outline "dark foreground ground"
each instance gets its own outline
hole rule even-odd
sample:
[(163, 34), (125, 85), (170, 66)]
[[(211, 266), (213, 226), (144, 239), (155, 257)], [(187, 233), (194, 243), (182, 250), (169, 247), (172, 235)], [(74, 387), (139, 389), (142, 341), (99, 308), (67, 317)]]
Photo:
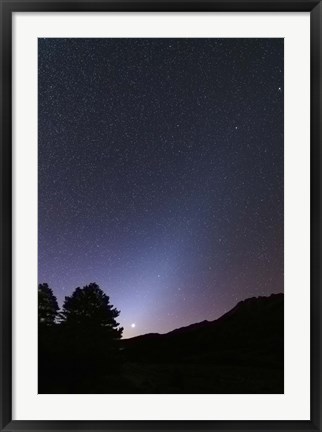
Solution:
[(222, 393), (259, 393), (284, 393), (284, 298), (283, 293), (268, 297), (252, 298), (239, 303), (236, 307), (219, 319), (211, 322), (206, 321), (173, 331), (165, 335), (149, 334), (122, 341), (116, 362), (111, 366), (96, 373), (94, 367), (81, 371), (76, 367), (65, 369), (63, 360), (40, 362), (39, 375), (39, 393)]

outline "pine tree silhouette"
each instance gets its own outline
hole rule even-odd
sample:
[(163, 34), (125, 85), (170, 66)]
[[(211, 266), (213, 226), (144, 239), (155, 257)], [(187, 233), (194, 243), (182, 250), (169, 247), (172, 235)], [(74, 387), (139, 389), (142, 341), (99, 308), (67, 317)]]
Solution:
[(65, 301), (60, 316), (61, 323), (71, 327), (84, 328), (85, 331), (98, 331), (98, 329), (104, 329), (108, 338), (117, 340), (121, 338), (123, 330), (115, 320), (119, 316), (120, 312), (109, 303), (109, 298), (100, 288), (96, 283), (92, 283), (82, 288), (76, 288), (76, 289), (71, 296), (66, 296)]
[(55, 324), (55, 320), (57, 316), (59, 308), (58, 305), (57, 300), (53, 293), (52, 289), (48, 287), (48, 283), (38, 284), (38, 320), (39, 324), (44, 325), (51, 325)]
[(110, 302), (108, 297), (95, 282), (81, 288), (76, 288), (72, 295), (66, 297), (60, 314), (61, 354), (61, 360), (64, 372), (63, 379), (72, 393), (87, 393), (99, 388), (100, 382), (104, 376), (116, 373), (121, 365), (120, 358), (119, 341), (122, 335), (123, 329), (116, 320), (120, 313)]

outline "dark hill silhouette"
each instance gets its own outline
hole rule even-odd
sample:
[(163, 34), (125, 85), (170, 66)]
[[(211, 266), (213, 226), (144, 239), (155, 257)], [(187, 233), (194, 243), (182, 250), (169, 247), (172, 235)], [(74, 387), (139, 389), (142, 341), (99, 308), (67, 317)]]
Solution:
[[(156, 338), (174, 334), (185, 333), (196, 330), (201, 328), (210, 327), (217, 325), (221, 322), (226, 321), (229, 317), (236, 316), (236, 314), (254, 313), (255, 311), (260, 312), (277, 306), (279, 310), (283, 313), (284, 303), (284, 294), (280, 293), (278, 294), (273, 294), (268, 297), (262, 296), (249, 298), (241, 301), (229, 311), (216, 320), (212, 321), (205, 320), (201, 322), (175, 329), (165, 334), (154, 333), (150, 333), (123, 340), (127, 343), (131, 343), (139, 340)], [(248, 315), (247, 315), (248, 319), (252, 318)], [(283, 316), (279, 318), (283, 318)]]
[[(204, 321), (174, 330), (166, 334), (148, 334), (121, 341), (125, 358), (130, 362), (134, 362), (148, 368), (152, 364), (160, 370), (167, 365), (172, 365), (176, 374), (180, 377), (179, 382), (185, 381), (184, 387), (189, 388), (189, 376), (182, 378), (187, 368), (194, 367), (201, 371), (216, 369), (222, 382), (214, 392), (232, 393), (283, 393), (284, 337), (284, 294), (274, 294), (269, 297), (250, 298), (240, 302), (231, 310), (215, 321)], [(205, 383), (199, 381), (194, 392), (207, 393), (212, 392), (207, 383), (207, 377)], [(224, 383), (226, 374), (236, 377), (237, 384), (225, 386)]]

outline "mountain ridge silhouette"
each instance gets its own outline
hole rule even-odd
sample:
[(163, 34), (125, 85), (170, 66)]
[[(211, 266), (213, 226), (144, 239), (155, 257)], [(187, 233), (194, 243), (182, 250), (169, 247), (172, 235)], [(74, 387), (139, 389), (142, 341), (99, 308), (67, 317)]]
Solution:
[(255, 297), (255, 296), (247, 298), (238, 302), (236, 305), (219, 317), (213, 320), (205, 320), (180, 327), (176, 328), (165, 333), (160, 333), (156, 332), (146, 333), (132, 337), (128, 338), (123, 338), (122, 341), (131, 341), (138, 340), (142, 338), (146, 338), (161, 337), (169, 335), (197, 329), (220, 322), (238, 312), (241, 308), (248, 307), (257, 303), (260, 303), (268, 301), (284, 300), (284, 293), (274, 293), (269, 296), (261, 296)]
[(248, 366), (276, 368), (282, 370), (284, 366), (284, 294), (274, 294), (268, 297), (249, 298), (240, 302), (232, 309), (216, 320), (212, 321), (204, 321), (174, 330), (165, 334), (148, 334), (120, 341), (125, 355), (128, 360), (144, 363), (184, 363), (230, 365), (241, 367)]

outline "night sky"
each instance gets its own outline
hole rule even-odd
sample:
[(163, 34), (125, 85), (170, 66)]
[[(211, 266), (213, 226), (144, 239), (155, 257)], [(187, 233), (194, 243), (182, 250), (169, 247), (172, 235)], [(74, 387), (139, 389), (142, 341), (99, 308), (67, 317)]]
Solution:
[(57, 296), (59, 304), (77, 287), (96, 281), (110, 297), (112, 304), (121, 310), (119, 321), (124, 328), (124, 337), (151, 332), (164, 332), (199, 321), (215, 319), (247, 297), (283, 292), (283, 236), (284, 94), (284, 54), (283, 39), (39, 39), (39, 283), (47, 282)]

